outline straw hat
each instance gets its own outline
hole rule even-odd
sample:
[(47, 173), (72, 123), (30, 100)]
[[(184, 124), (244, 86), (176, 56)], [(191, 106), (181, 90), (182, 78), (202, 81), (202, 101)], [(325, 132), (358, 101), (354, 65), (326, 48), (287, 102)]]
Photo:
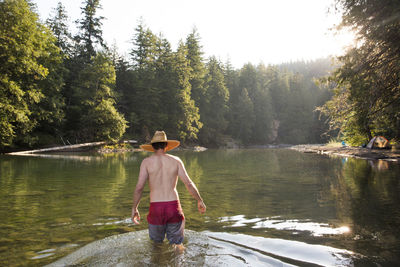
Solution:
[(156, 131), (150, 143), (150, 144), (148, 144), (140, 145), (140, 148), (147, 151), (154, 152), (154, 150), (151, 144), (160, 142), (166, 142), (167, 144), (166, 151), (172, 150), (180, 145), (180, 142), (176, 140), (167, 140), (167, 137), (164, 131)]

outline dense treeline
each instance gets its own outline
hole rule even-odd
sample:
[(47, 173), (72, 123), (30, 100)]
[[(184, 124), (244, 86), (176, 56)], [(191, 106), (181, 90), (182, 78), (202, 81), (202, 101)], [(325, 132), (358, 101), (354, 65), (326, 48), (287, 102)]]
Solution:
[(335, 131), (339, 130), (343, 138), (352, 144), (360, 144), (368, 142), (374, 135), (383, 135), (389, 139), (400, 141), (400, 14), (400, 1), (396, 0), (336, 0), (336, 5), (342, 14), (342, 22), (338, 28), (350, 28), (357, 35), (357, 44), (343, 56), (339, 58), (341, 65), (325, 82), (326, 86), (334, 86), (334, 97), (320, 108), (330, 119), (331, 128)]
[[(118, 140), (124, 132), (126, 127), (126, 122), (122, 114), (118, 112), (115, 106), (115, 72), (113, 64), (105, 49), (104, 43), (101, 36), (101, 17), (96, 17), (96, 11), (99, 7), (99, 1), (93, 0), (87, 1), (82, 9), (83, 17), (78, 22), (79, 33), (72, 38), (69, 33), (66, 20), (67, 16), (63, 6), (59, 4), (53, 17), (48, 20), (48, 27), (41, 23), (30, 1), (18, 0), (9, 0), (0, 2), (0, 14), (2, 23), (0, 27), (0, 84), (0, 147), (21, 146), (28, 146), (59, 143), (65, 139), (74, 142), (103, 139), (114, 141)], [(95, 47), (96, 42), (104, 47), (104, 51), (98, 52)]]
[(298, 62), (272, 66), (246, 64), (240, 69), (234, 69), (229, 62), (222, 62), (214, 57), (204, 58), (199, 36), (195, 29), (173, 50), (170, 43), (161, 35), (155, 35), (143, 22), (136, 26), (132, 39), (132, 47), (127, 58), (119, 55), (116, 47), (108, 47), (102, 37), (102, 17), (97, 15), (100, 4), (99, 0), (85, 0), (82, 7), (82, 17), (76, 22), (78, 33), (73, 37), (67, 23), (68, 15), (60, 2), (51, 17), (47, 19), (45, 24), (41, 23), (30, 0), (5, 0), (0, 3), (1, 26), (0, 31), (0, 148), (5, 149), (15, 147), (40, 146), (59, 143), (75, 143), (101, 140), (116, 141), (122, 138), (132, 138), (143, 141), (149, 138), (156, 129), (164, 129), (170, 138), (177, 138), (187, 144), (196, 143), (208, 146), (217, 146), (233, 144), (312, 143), (326, 141), (322, 134), (328, 129), (314, 107), (323, 105), (332, 95), (328, 87), (317, 87), (314, 80), (327, 74), (332, 68), (329, 58), (310, 62)]

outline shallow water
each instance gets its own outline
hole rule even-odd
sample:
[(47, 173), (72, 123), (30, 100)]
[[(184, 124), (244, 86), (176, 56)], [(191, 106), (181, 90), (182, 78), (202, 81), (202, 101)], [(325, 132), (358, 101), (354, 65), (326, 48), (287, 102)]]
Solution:
[(51, 267), (71, 265), (88, 266), (145, 266), (149, 265), (160, 266), (249, 266), (290, 266), (303, 265), (341, 266), (351, 264), (356, 255), (348, 251), (319, 245), (312, 245), (296, 241), (249, 236), (241, 234), (206, 232), (196, 232), (186, 229), (185, 251), (178, 251), (166, 243), (160, 245), (152, 243), (149, 239), (147, 230), (142, 230), (125, 234), (115, 235), (89, 244), (67, 256), (47, 266)]
[(129, 219), (133, 192), (141, 160), (149, 154), (143, 153), (130, 153), (110, 155), (84, 154), (53, 155), (49, 157), (0, 156), (0, 266), (27, 266), (49, 264), (94, 241), (131, 231), (143, 236), (143, 243), (133, 245), (133, 249), (142, 252), (132, 253), (129, 259), (137, 262), (141, 259), (149, 264), (189, 266), (197, 258), (197, 265), (269, 265), (312, 265), (333, 266), (337, 265), (388, 266), (400, 264), (400, 170), (399, 165), (385, 162), (371, 162), (355, 159), (334, 158), (313, 154), (306, 154), (284, 149), (253, 149), (249, 150), (210, 150), (203, 152), (178, 151), (173, 153), (183, 159), (189, 174), (198, 187), (207, 205), (207, 214), (199, 215), (194, 201), (186, 191), (182, 183), (177, 184), (186, 218), (186, 228), (191, 230), (186, 237), (187, 248), (184, 255), (177, 256), (171, 252), (168, 244), (155, 253), (146, 233), (147, 224), (145, 218), (149, 204), (148, 188), (146, 188), (139, 208), (143, 222), (138, 226), (133, 225)]

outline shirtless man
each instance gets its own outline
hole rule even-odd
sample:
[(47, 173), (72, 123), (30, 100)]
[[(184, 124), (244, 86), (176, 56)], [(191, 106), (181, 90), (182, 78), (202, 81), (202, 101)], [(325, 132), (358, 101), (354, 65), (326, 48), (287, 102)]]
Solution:
[(137, 184), (134, 192), (132, 212), (132, 221), (137, 225), (140, 220), (140, 215), (138, 210), (138, 206), (141, 198), (143, 189), (147, 180), (149, 181), (150, 193), (150, 204), (149, 213), (147, 217), (150, 239), (156, 242), (163, 242), (165, 235), (171, 244), (181, 245), (184, 238), (184, 227), (185, 223), (184, 216), (179, 200), (179, 196), (176, 188), (177, 182), (179, 177), (185, 185), (187, 189), (196, 200), (199, 212), (204, 214), (206, 207), (195, 185), (189, 177), (186, 171), (183, 163), (178, 157), (166, 154), (166, 151), (176, 148), (180, 143), (175, 140), (168, 140), (164, 131), (156, 131), (152, 139), (151, 144), (141, 145), (140, 147), (145, 150), (154, 152), (154, 154), (142, 161)]

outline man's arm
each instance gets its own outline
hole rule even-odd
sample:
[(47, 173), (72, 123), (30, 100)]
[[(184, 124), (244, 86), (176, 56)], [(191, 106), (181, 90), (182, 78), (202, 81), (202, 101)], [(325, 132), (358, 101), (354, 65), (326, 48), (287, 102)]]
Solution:
[(146, 182), (148, 178), (148, 174), (146, 164), (144, 159), (141, 164), (139, 173), (138, 180), (134, 193), (133, 199), (132, 214), (131, 216), (132, 220), (135, 224), (139, 224), (140, 219), (140, 215), (138, 209), (138, 205), (139, 205), (143, 190)]
[(188, 175), (184, 166), (183, 162), (179, 159), (178, 162), (179, 167), (178, 171), (178, 175), (182, 181), (185, 185), (190, 194), (198, 201), (198, 209), (200, 213), (204, 213), (206, 211), (206, 207), (195, 184), (193, 182)]

